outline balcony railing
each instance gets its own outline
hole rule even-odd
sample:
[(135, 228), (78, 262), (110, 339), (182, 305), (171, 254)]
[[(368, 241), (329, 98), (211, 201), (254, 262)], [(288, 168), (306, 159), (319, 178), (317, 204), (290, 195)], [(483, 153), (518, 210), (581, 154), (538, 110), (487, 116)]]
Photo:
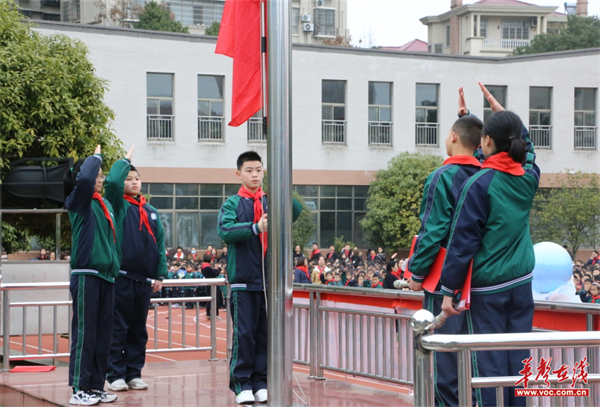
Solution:
[(392, 131), (392, 122), (387, 122), (376, 121), (368, 123), (369, 129), (369, 145), (391, 145), (392, 143), (391, 135)]
[(198, 140), (209, 141), (223, 141), (223, 134), (224, 118), (222, 117), (198, 116)]
[(486, 50), (511, 51), (518, 47), (526, 47), (530, 45), (530, 40), (503, 39), (483, 39), (482, 50)]
[(173, 120), (174, 116), (160, 115), (147, 115), (147, 139), (173, 140)]
[(439, 123), (424, 123), (416, 122), (416, 138), (415, 142), (417, 146), (438, 146), (438, 135)]
[(535, 148), (546, 149), (551, 149), (551, 130), (552, 126), (544, 125), (531, 125), (529, 130), (530, 134), (530, 138), (535, 147)]
[(345, 144), (345, 133), (346, 121), (340, 121), (322, 120), (322, 143), (333, 144)]
[(268, 141), (267, 140), (266, 134), (263, 134), (263, 118), (259, 117), (252, 117), (248, 120), (247, 131), (247, 138), (248, 142), (256, 143), (264, 142)]
[(575, 149), (586, 149), (595, 150), (597, 145), (597, 140), (596, 142), (597, 134), (597, 127), (593, 126), (576, 126), (574, 130), (575, 133), (574, 138), (574, 145)]

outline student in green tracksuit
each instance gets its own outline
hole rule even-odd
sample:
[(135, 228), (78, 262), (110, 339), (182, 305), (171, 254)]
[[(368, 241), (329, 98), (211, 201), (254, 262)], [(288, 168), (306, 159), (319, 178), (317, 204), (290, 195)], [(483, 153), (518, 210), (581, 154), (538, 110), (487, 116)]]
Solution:
[[(455, 196), (460, 193), (463, 183), (471, 176), (477, 173), (481, 167), (480, 160), (474, 157), (479, 145), (483, 123), (477, 118), (468, 114), (462, 88), (459, 88), (459, 119), (455, 121), (445, 140), (446, 150), (449, 158), (444, 161), (443, 166), (435, 170), (427, 177), (420, 209), (421, 227), (415, 243), (415, 250), (408, 262), (408, 269), (413, 273), (408, 287), (415, 291), (421, 291), (423, 281), (428, 274), (440, 249), (446, 247), (455, 203)], [(434, 352), (435, 406), (454, 406), (458, 404), (458, 385), (456, 352)], [(434, 292), (425, 291), (423, 307), (436, 315), (440, 314), (443, 297), (439, 284)], [(447, 320), (445, 324), (435, 330), (435, 334), (460, 334), (463, 322), (461, 316), (456, 316)]]
[[(535, 260), (529, 225), (529, 215), (539, 182), (540, 170), (535, 161), (535, 152), (526, 127), (515, 113), (504, 110), (484, 86), (479, 83), (494, 113), (486, 122), (482, 131), (481, 148), (486, 158), (480, 171), (466, 181), (456, 202), (441, 279), (443, 298), (442, 309), (447, 315), (459, 314), (452, 306), (452, 297), (463, 285), (472, 259), (471, 306), (465, 313), (466, 324), (470, 334), (531, 332), (534, 309), (531, 285)], [(513, 350), (509, 351), (476, 351), (473, 356), (473, 377), (518, 376), (523, 367), (522, 361), (529, 357), (529, 350)], [(482, 406), (496, 406), (496, 393), (494, 388), (483, 388), (478, 394), (477, 405)], [(514, 389), (506, 387), (504, 391), (504, 406), (525, 406), (525, 397), (515, 397)]]
[(69, 386), (73, 386), (73, 393), (69, 404), (78, 405), (91, 405), (115, 401), (117, 396), (103, 391), (107, 366), (107, 358), (110, 346), (113, 324), (113, 295), (115, 278), (118, 274), (121, 255), (114, 223), (114, 216), (111, 204), (100, 195), (105, 177), (101, 171), (102, 158), (99, 144), (91, 157), (77, 161), (66, 173), (63, 180), (65, 197), (65, 204), (71, 224), (72, 239), (70, 291), (73, 303), (73, 310), (69, 367)]
[(115, 283), (115, 306), (112, 341), (108, 362), (109, 371), (107, 375), (108, 387), (111, 391), (144, 390), (149, 387), (141, 378), (141, 372), (145, 362), (147, 338), (146, 322), (152, 293), (161, 289), (163, 279), (167, 272), (164, 242), (164, 232), (156, 209), (147, 203), (141, 192), (142, 182), (137, 170), (131, 163), (134, 146), (124, 158), (115, 162), (106, 180), (105, 195), (113, 206), (117, 231), (117, 239), (121, 248), (122, 257), (118, 276)]

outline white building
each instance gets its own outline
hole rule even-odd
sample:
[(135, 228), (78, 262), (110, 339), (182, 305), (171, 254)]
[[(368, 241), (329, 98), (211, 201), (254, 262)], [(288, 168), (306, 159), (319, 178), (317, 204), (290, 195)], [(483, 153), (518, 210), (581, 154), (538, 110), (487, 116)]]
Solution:
[[(389, 52), (379, 50), (327, 47), (295, 44), (293, 48), (293, 183), (314, 210), (318, 229), (315, 238), (324, 247), (340, 234), (362, 246), (359, 222), (366, 212), (365, 202), (369, 185), (378, 170), (384, 169), (391, 158), (405, 151), (445, 156), (444, 138), (456, 118), (458, 87), (464, 86), (468, 106), (473, 114), (483, 118), (489, 113), (476, 81), (485, 83), (507, 108), (518, 113), (529, 128), (535, 144), (544, 187), (552, 175), (568, 168), (577, 171), (600, 173), (597, 130), (598, 90), (600, 79), (600, 48), (531, 56), (494, 58)], [(154, 204), (162, 211), (168, 235), (168, 245), (197, 246), (220, 243), (216, 234), (217, 212), (224, 198), (237, 191), (240, 183), (234, 174), (236, 156), (252, 148), (266, 157), (266, 145), (254, 123), (234, 128), (226, 126), (230, 118), (232, 60), (214, 53), (216, 39), (198, 36), (54, 23), (40, 23), (39, 30), (44, 33), (60, 32), (87, 43), (97, 75), (108, 80), (110, 89), (104, 100), (115, 113), (114, 130), (125, 146), (136, 145), (134, 163), (139, 169)]]

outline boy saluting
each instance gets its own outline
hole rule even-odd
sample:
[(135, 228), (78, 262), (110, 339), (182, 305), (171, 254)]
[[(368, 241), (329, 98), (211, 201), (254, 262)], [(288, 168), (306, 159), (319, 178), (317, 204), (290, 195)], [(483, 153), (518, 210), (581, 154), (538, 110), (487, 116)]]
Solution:
[[(230, 388), (236, 395), (236, 403), (241, 404), (267, 403), (267, 317), (266, 290), (267, 215), (268, 206), (265, 194), (261, 187), (264, 174), (261, 156), (252, 150), (238, 156), (236, 174), (243, 184), (237, 194), (228, 198), (221, 208), (218, 221), (218, 234), (228, 246), (228, 276), (232, 291), (231, 302), (231, 313), (233, 325), (233, 346), (230, 364)], [(293, 199), (293, 220), (297, 219), (302, 210), (300, 203)]]

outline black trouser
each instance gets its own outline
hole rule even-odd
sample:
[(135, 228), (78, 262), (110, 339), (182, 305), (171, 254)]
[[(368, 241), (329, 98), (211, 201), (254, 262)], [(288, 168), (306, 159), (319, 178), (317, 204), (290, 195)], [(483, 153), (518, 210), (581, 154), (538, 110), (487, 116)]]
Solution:
[(121, 378), (127, 382), (135, 378), (140, 378), (142, 369), (145, 363), (146, 346), (148, 339), (146, 324), (152, 290), (152, 286), (147, 282), (136, 281), (122, 275), (117, 278), (115, 285), (115, 308), (112, 341), (108, 361), (109, 372), (106, 379), (111, 383)]
[(230, 389), (238, 394), (242, 391), (249, 390), (255, 392), (262, 389), (267, 389), (267, 319), (265, 297), (263, 291), (233, 291), (231, 298), (231, 310), (233, 325), (233, 346), (230, 364)]
[(76, 274), (71, 276), (69, 289), (71, 294), (73, 311), (71, 334), (71, 344), (69, 366), (69, 385), (77, 389), (103, 389), (104, 385), (107, 367), (107, 359), (113, 327), (113, 306), (114, 284), (93, 275)]
[[(216, 290), (216, 302), (217, 306), (216, 309), (216, 316), (220, 315), (219, 314), (219, 310), (224, 304), (223, 296), (220, 287), (216, 286), (212, 286), (210, 290)], [(206, 315), (209, 316), (211, 315), (211, 303), (210, 301), (206, 303)]]

